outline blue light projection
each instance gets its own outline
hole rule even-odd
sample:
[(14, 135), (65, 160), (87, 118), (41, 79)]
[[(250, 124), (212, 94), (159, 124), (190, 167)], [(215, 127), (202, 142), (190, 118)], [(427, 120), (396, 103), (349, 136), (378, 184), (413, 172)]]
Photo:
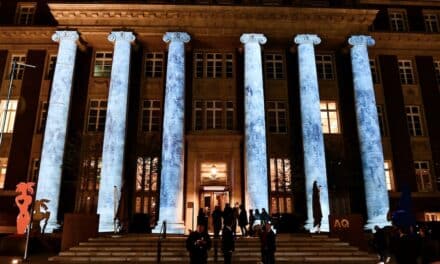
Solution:
[(184, 120), (185, 98), (185, 51), (184, 44), (190, 42), (190, 36), (184, 32), (167, 32), (162, 39), (169, 44), (166, 83), (164, 110), (163, 131), (161, 179), (160, 193), (159, 224), (155, 231), (158, 232), (160, 228), (160, 223), (165, 220), (167, 221), (167, 233), (184, 234), (184, 228), (182, 215), (183, 195), (184, 151)]
[(306, 186), (307, 214), (308, 217), (305, 228), (312, 231), (313, 227), (312, 199), (313, 189), (313, 182), (316, 181), (320, 187), (320, 198), (322, 214), (322, 219), (320, 231), (329, 231), (329, 225), (328, 221), (329, 211), (329, 205), (327, 179), (325, 157), (323, 136), (321, 124), (320, 101), (315, 59), (314, 46), (320, 43), (321, 39), (316, 35), (302, 34), (296, 36), (294, 41), (298, 46), (298, 55), (299, 73), (300, 95), (301, 114), (303, 139), (304, 163)]
[(50, 98), (47, 118), (44, 136), (36, 196), (36, 200), (47, 199), (51, 201), (47, 203), (48, 209), (51, 213), (45, 232), (51, 233), (57, 226), (57, 215), (59, 202), (61, 182), (62, 168), (68, 120), (68, 115), (70, 106), (73, 74), (74, 70), (77, 45), (76, 43), (79, 37), (77, 31), (57, 31), (52, 37), (53, 41), (59, 42), (59, 47)]
[(108, 40), (115, 43), (108, 100), (105, 127), (102, 160), (102, 166), (98, 199), (98, 207), (97, 211), (100, 216), (99, 221), (99, 232), (108, 232), (114, 230), (114, 223), (115, 211), (119, 202), (119, 196), (115, 195), (115, 185), (117, 193), (120, 193), (122, 185), (126, 127), (126, 122), (128, 101), (131, 43), (136, 39), (132, 32), (113, 32), (108, 36)]
[(358, 132), (360, 147), (363, 172), (366, 201), (368, 218), (365, 229), (372, 229), (376, 225), (382, 227), (390, 224), (387, 220), (387, 215), (389, 208), (389, 200), (385, 177), (383, 151), (378, 119), (376, 102), (369, 60), (367, 47), (375, 44), (374, 39), (369, 36), (358, 35), (350, 37), (348, 41), (351, 46), (351, 55), (354, 90), (354, 95)]
[(243, 34), (239, 40), (244, 44), (245, 67), (244, 78), (245, 94), (244, 96), (245, 110), (245, 172), (246, 178), (245, 183), (246, 205), (249, 209), (258, 209), (265, 208), (268, 212), (268, 179), (267, 168), (266, 139), (264, 97), (262, 73), (261, 44), (265, 44), (267, 40), (263, 34)]

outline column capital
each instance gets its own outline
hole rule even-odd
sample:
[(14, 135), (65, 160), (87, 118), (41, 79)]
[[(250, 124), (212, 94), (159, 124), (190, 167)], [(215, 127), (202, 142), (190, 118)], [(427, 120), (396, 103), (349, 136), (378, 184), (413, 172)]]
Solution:
[(163, 41), (167, 43), (170, 42), (175, 42), (173, 41), (187, 43), (189, 42), (191, 38), (189, 34), (185, 32), (166, 32), (163, 37)]
[(125, 31), (113, 31), (109, 34), (108, 39), (111, 42), (122, 41), (133, 42), (135, 39), (133, 32)]
[(63, 40), (67, 40), (76, 41), (79, 39), (79, 35), (77, 31), (56, 31), (52, 36), (52, 40), (55, 42), (59, 42)]
[(255, 42), (262, 45), (266, 43), (267, 42), (267, 38), (263, 35), (265, 34), (253, 33), (244, 33), (240, 38), (241, 43), (245, 44)]
[(348, 39), (348, 43), (353, 46), (360, 45), (372, 46), (375, 45), (375, 41), (371, 36), (365, 35), (353, 35)]
[(299, 45), (304, 44), (308, 44), (317, 45), (321, 43), (321, 39), (315, 34), (298, 34), (300, 35), (296, 35), (294, 39), (294, 42)]

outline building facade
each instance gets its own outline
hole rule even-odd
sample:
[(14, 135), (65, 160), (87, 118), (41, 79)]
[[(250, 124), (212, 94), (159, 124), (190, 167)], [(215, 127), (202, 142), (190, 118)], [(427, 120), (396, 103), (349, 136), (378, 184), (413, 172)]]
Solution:
[[(42, 0), (38, 1), (0, 1), (0, 66), (2, 138), (0, 149), (0, 188), (1, 226), (13, 225), (16, 210), (13, 206), (16, 183), (23, 181), (37, 181), (37, 199), (48, 199), (52, 216), (48, 226), (51, 231), (67, 212), (100, 213), (100, 231), (112, 231), (115, 206), (120, 200), (128, 219), (139, 213), (149, 214), (152, 224), (165, 219), (176, 233), (193, 227), (198, 209), (238, 203), (249, 209), (267, 208), (271, 214), (293, 214), (311, 230), (311, 191), (314, 180), (320, 185), (324, 230), (328, 229), (327, 215), (362, 214), (367, 228), (375, 224), (385, 225), (387, 212), (396, 210), (402, 190), (410, 189), (417, 219), (421, 221), (440, 221), (440, 96), (439, 92), (440, 72), (439, 22), (440, 4), (435, 1), (238, 1), (178, 1), (174, 2), (118, 1), (68, 3)], [(12, 75), (14, 61), (18, 62)]]

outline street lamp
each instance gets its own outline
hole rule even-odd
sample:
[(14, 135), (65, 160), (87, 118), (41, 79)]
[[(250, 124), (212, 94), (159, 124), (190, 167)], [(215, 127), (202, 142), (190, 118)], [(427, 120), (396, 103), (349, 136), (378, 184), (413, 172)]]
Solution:
[(17, 65), (24, 66), (22, 67), (37, 68), (35, 67), (37, 66), (24, 63), (18, 62), (15, 60), (13, 60), (12, 65), (11, 73), (10, 74), (8, 91), (6, 103), (5, 108), (3, 112), (3, 116), (1, 125), (0, 136), (0, 145), (1, 145), (3, 138), (4, 131), (6, 123), (6, 117), (9, 105), (10, 99), (12, 93), (13, 81)]

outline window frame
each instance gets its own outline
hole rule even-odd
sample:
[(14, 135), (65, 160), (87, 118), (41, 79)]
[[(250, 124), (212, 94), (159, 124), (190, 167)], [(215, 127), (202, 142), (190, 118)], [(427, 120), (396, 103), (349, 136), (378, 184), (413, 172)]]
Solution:
[[(160, 132), (161, 130), (161, 123), (162, 115), (161, 117), (162, 112), (161, 111), (162, 107), (161, 102), (159, 99), (145, 99), (142, 101), (141, 112), (141, 131), (149, 133), (150, 132)], [(156, 125), (153, 121), (158, 118), (158, 122)], [(157, 129), (153, 129), (155, 125), (156, 126), (157, 124)], [(156, 106), (155, 107), (155, 103), (157, 103), (160, 105)], [(144, 116), (148, 113), (148, 117)], [(159, 116), (155, 116), (156, 113)], [(147, 107), (146, 103), (148, 103)]]
[[(96, 78), (109, 78), (111, 77), (111, 73), (113, 60), (113, 52), (111, 51), (96, 51), (95, 53), (93, 65), (93, 77)], [(98, 58), (98, 54), (102, 54), (102, 57)], [(109, 54), (111, 54), (111, 58), (107, 56), (109, 56)]]
[(38, 122), (37, 127), (37, 134), (42, 134), (44, 131), (47, 120), (48, 110), (49, 105), (48, 101), (40, 101), (39, 110)]
[[(431, 192), (434, 190), (433, 186), (433, 182), (431, 173), (430, 162), (426, 160), (416, 160), (418, 161), (414, 161), (415, 174), (416, 176), (417, 188), (419, 192)], [(425, 167), (421, 165), (426, 165), (426, 169)], [(426, 183), (425, 180), (429, 180)]]
[(14, 24), (19, 25), (33, 25), (34, 23), (35, 15), (37, 6), (37, 2), (18, 2), (16, 7), (16, 11), (14, 19)]
[[(104, 133), (105, 129), (105, 125), (107, 114), (108, 100), (106, 99), (97, 98), (93, 98), (89, 100), (88, 108), (87, 117), (86, 123), (87, 122), (85, 129), (86, 129), (86, 133), (90, 134), (91, 133)], [(90, 129), (91, 115), (91, 110), (95, 110), (97, 114), (96, 116), (96, 120), (94, 124), (94, 129), (92, 130)], [(100, 128), (100, 120), (102, 119), (102, 115), (104, 115), (104, 122), (102, 125), (102, 131)], [(93, 101), (94, 102), (98, 102), (98, 106), (92, 106)], [(101, 105), (101, 103), (105, 103), (105, 107)]]
[(324, 53), (322, 54), (316, 54), (315, 57), (316, 68), (318, 80), (323, 81), (331, 81), (336, 79), (335, 72), (334, 56), (332, 54)]
[(14, 131), (15, 121), (17, 113), (18, 106), (19, 100), (17, 99), (10, 99), (8, 104), (8, 108), (6, 110), (6, 107), (7, 99), (1, 99), (0, 102), (0, 125), (2, 124), (3, 120), (3, 116), (6, 111), (5, 125), (3, 131), (3, 127), (0, 127), (0, 132), (6, 134), (12, 134)]
[[(388, 9), (388, 17), (390, 29), (393, 32), (408, 32), (409, 30), (408, 24), (407, 13), (405, 9)], [(402, 21), (401, 25), (399, 25), (398, 21)], [(395, 15), (401, 15), (401, 18), (400, 18)]]
[[(199, 50), (193, 53), (193, 79), (206, 79), (210, 80), (219, 79), (233, 79), (235, 75), (234, 55), (233, 52), (223, 51)], [(219, 54), (220, 58), (217, 57)]]
[(3, 190), (5, 187), (6, 178), (8, 163), (8, 158), (6, 157), (0, 157), (0, 190)]
[(378, 68), (378, 64), (375, 58), (371, 58), (373, 59), (369, 59), (371, 74), (372, 74), (372, 78), (373, 84), (380, 84), (381, 82), (381, 80)]
[[(9, 79), (11, 76), (14, 59), (16, 62), (25, 63), (26, 63), (27, 58), (26, 54), (11, 54), (10, 60), (9, 69), (8, 73), (6, 75), (6, 79)], [(13, 78), (11, 79), (14, 81), (21, 80), (19, 81), (23, 80), (24, 74), (26, 67), (23, 65), (16, 64), (16, 66)]]
[(393, 170), (392, 161), (390, 160), (384, 160), (384, 170), (386, 185), (388, 191), (395, 191), (395, 187)]
[(376, 105), (377, 109), (378, 119), (379, 125), (379, 129), (382, 137), (387, 137), (388, 135), (388, 130), (386, 118), (385, 109), (385, 105), (381, 104), (378, 104)]
[[(292, 163), (290, 158), (284, 157), (269, 157), (269, 180), (270, 212), (275, 213), (294, 213), (294, 207), (293, 202), (294, 198), (292, 190), (293, 190), (293, 182)], [(281, 184), (280, 181), (286, 182)], [(275, 204), (276, 208), (273, 208)], [(278, 166), (281, 165), (281, 168)]]
[(267, 80), (284, 80), (285, 78), (285, 72), (284, 68), (285, 63), (284, 56), (282, 53), (278, 52), (268, 52), (264, 54), (264, 58), (265, 76)]
[[(341, 134), (341, 128), (339, 115), (338, 104), (336, 100), (320, 100), (320, 106), (321, 120), (322, 130), (323, 134)], [(335, 120), (334, 118), (330, 118), (330, 113), (335, 113), (336, 115), (336, 119), (337, 131), (332, 131), (331, 126), (332, 128), (332, 124), (331, 120)], [(332, 104), (330, 103), (334, 103), (335, 107), (335, 109), (329, 109), (329, 104)], [(326, 120), (327, 126), (329, 129), (327, 133), (324, 128), (325, 128), (324, 123)], [(325, 109), (321, 108), (324, 103), (326, 105)], [(325, 114), (326, 119), (323, 119), (323, 114)]]
[(439, 13), (433, 10), (423, 10), (423, 18), (424, 22), (425, 32), (430, 33), (438, 33), (440, 28), (439, 19)]
[[(423, 117), (422, 112), (422, 107), (419, 105), (405, 105), (405, 111), (408, 128), (408, 132), (410, 136), (415, 137), (421, 137), (425, 136), (424, 127)], [(420, 129), (420, 133), (417, 132), (417, 122), (419, 123)], [(413, 109), (417, 109), (416, 113)]]
[[(287, 102), (285, 101), (272, 101), (272, 100), (266, 102), (267, 120), (267, 127), (268, 133), (281, 134), (287, 134), (288, 132), (288, 115)], [(272, 121), (271, 113), (275, 114), (274, 118), (275, 124), (275, 131), (271, 131), (271, 126), (273, 119)], [(282, 117), (280, 117), (280, 113), (284, 113), (284, 131), (281, 130), (282, 126)], [(280, 107), (281, 104), (285, 105), (283, 106), (285, 107)], [(270, 105), (273, 104), (273, 107)]]
[[(164, 74), (164, 60), (165, 56), (164, 52), (146, 52), (144, 55), (144, 77), (147, 78), (151, 78), (156, 79), (163, 78)], [(148, 63), (151, 62), (151, 70), (149, 70), (150, 66), (149, 67)], [(147, 56), (152, 55), (151, 59)]]
[(414, 65), (413, 61), (410, 59), (398, 59), (399, 78), (402, 85), (413, 85), (417, 83), (415, 74)]

